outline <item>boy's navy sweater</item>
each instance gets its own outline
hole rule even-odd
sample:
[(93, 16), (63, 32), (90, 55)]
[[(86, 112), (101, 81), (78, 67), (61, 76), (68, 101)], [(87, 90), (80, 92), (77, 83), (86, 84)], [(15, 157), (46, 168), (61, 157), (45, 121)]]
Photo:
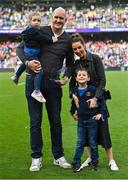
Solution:
[(72, 115), (74, 114), (77, 109), (77, 114), (79, 119), (87, 120), (91, 118), (95, 115), (99, 113), (102, 114), (103, 114), (104, 110), (104, 106), (103, 99), (97, 101), (98, 106), (95, 108), (90, 108), (89, 110), (89, 104), (88, 106), (87, 100), (88, 100), (94, 97), (96, 89), (96, 87), (88, 85), (87, 88), (86, 88), (84, 93), (80, 96), (79, 94), (78, 87), (75, 87), (73, 91), (74, 91), (73, 93), (78, 97), (79, 101), (79, 106), (78, 110), (73, 100), (72, 101), (71, 107), (70, 111)]

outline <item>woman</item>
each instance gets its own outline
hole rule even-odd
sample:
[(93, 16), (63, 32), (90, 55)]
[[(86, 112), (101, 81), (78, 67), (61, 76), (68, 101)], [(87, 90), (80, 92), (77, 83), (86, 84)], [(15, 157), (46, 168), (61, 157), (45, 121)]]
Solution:
[[(105, 88), (106, 82), (105, 74), (103, 65), (101, 60), (99, 57), (99, 56), (92, 54), (86, 51), (86, 48), (85, 43), (81, 35), (77, 34), (75, 36), (75, 33), (72, 37), (72, 47), (74, 51), (75, 55), (76, 55), (80, 58), (74, 62), (74, 71), (81, 66), (89, 69), (91, 77), (89, 83), (91, 85), (92, 85), (96, 86), (96, 90), (95, 97), (89, 100), (89, 107), (92, 108), (96, 107), (97, 101), (97, 99), (101, 99), (99, 98), (104, 95)], [(106, 104), (105, 102), (106, 109), (105, 107), (105, 112), (104, 114), (105, 120), (100, 122), (99, 124), (98, 131), (98, 144), (102, 145), (103, 149), (104, 147), (109, 160), (109, 166), (112, 171), (118, 171), (119, 169), (114, 160), (113, 156), (111, 140), (109, 132), (108, 121), (109, 113), (108, 113)], [(79, 103), (77, 98), (76, 97), (73, 93), (73, 88), (76, 84), (75, 77), (75, 73), (73, 73), (72, 77), (69, 84), (70, 90), (70, 94), (74, 100), (76, 104), (77, 107), (79, 107)], [(88, 150), (89, 158), (82, 164), (82, 168), (89, 165), (90, 160), (91, 162), (90, 154), (91, 154), (90, 150)]]

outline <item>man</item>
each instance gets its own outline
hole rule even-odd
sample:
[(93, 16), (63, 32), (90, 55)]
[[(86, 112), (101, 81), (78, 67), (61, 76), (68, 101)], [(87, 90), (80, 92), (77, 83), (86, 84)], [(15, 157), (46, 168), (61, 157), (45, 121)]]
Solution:
[[(58, 41), (54, 43), (42, 47), (42, 52), (40, 56), (40, 62), (35, 60), (27, 61), (23, 53), (23, 43), (21, 43), (17, 49), (17, 53), (19, 57), (29, 68), (27, 68), (26, 85), (26, 96), (27, 100), (30, 119), (30, 141), (32, 153), (31, 152), (32, 162), (30, 169), (30, 171), (39, 171), (41, 167), (42, 153), (42, 149), (43, 143), (41, 130), (42, 116), (42, 104), (31, 97), (32, 92), (34, 87), (34, 83), (33, 81), (34, 77), (33, 72), (37, 73), (42, 67), (44, 71), (44, 76), (42, 80), (42, 86), (41, 90), (46, 100), (46, 107), (48, 115), (50, 126), (51, 137), (52, 147), (52, 151), (54, 158), (54, 164), (60, 166), (64, 168), (69, 168), (70, 164), (65, 160), (62, 142), (62, 128), (60, 115), (61, 109), (61, 103), (62, 91), (61, 86), (66, 84), (71, 74), (73, 62), (74, 62), (74, 55), (72, 50), (70, 37), (64, 32), (63, 27), (66, 21), (66, 11), (60, 7), (55, 9), (53, 13), (52, 24), (51, 26), (42, 27), (43, 31), (46, 30), (49, 35), (57, 37)], [(61, 69), (63, 65), (64, 59), (66, 59), (66, 71), (63, 79), (59, 80), (58, 78), (59, 74), (58, 73), (60, 69)], [(54, 82), (53, 79), (57, 79)]]

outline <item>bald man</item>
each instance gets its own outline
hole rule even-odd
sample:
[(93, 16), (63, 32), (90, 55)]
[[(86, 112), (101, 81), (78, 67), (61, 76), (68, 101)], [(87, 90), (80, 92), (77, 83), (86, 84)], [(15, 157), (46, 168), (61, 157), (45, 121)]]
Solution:
[[(41, 127), (42, 121), (42, 104), (31, 97), (31, 93), (33, 92), (34, 88), (34, 76), (40, 69), (42, 67), (44, 71), (44, 75), (42, 80), (42, 84), (41, 91), (44, 96), (46, 100), (46, 110), (47, 110), (50, 127), (51, 139), (51, 144), (52, 152), (54, 159), (53, 164), (65, 168), (71, 168), (70, 164), (66, 161), (63, 148), (62, 139), (62, 127), (60, 114), (61, 112), (61, 106), (62, 90), (61, 86), (66, 84), (71, 74), (73, 62), (74, 62), (74, 56), (71, 45), (71, 40), (69, 36), (63, 29), (64, 25), (66, 22), (66, 13), (63, 8), (59, 7), (60, 8), (55, 9), (53, 13), (52, 21), (51, 26), (41, 27), (42, 31), (46, 31), (51, 37), (54, 36), (58, 38), (58, 41), (55, 43), (49, 44), (41, 48), (40, 62), (35, 60), (29, 61), (25, 58), (23, 50), (24, 46), (24, 42), (21, 43), (17, 49), (17, 54), (23, 63), (27, 65), (26, 82), (26, 96), (28, 104), (28, 110), (30, 118), (30, 139), (32, 163), (30, 167), (30, 171), (39, 171), (42, 165), (42, 151), (43, 143)], [(66, 70), (64, 74), (64, 78), (59, 80), (59, 70), (63, 67), (64, 59), (66, 59)]]

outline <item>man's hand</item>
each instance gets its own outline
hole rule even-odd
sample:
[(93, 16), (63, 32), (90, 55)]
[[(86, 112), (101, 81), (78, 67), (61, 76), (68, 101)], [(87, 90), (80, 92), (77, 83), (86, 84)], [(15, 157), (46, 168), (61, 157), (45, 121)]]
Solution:
[(78, 119), (78, 115), (77, 114), (73, 114), (72, 116), (75, 121), (79, 120)]
[(41, 69), (41, 65), (39, 61), (35, 60), (30, 60), (32, 61), (28, 61), (27, 65), (30, 69), (36, 73), (39, 73)]
[(54, 80), (54, 83), (55, 81), (58, 85), (62, 86), (65, 85), (68, 81), (68, 77), (64, 77), (63, 79), (58, 80)]

